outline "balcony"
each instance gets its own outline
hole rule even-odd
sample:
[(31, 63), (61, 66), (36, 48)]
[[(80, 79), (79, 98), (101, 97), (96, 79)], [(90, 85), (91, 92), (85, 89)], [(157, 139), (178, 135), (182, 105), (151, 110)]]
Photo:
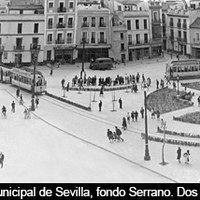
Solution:
[(174, 25), (173, 21), (172, 23), (171, 21), (169, 24), (170, 27), (173, 27)]
[(42, 45), (38, 45), (37, 43), (34, 43), (30, 44), (30, 50), (40, 50), (41, 46)]
[(20, 45), (16, 45), (18, 46), (14, 46), (14, 51), (24, 51), (24, 46)]
[(80, 44), (88, 44), (89, 43), (89, 39), (80, 39)]
[(48, 24), (48, 29), (52, 29), (53, 28), (53, 24)]
[(125, 52), (126, 50), (126, 48), (121, 48), (120, 50), (121, 52)]
[(183, 23), (183, 29), (187, 29), (187, 24), (185, 23)]
[(99, 27), (106, 27), (106, 23), (104, 22), (100, 22), (99, 25)]
[(81, 27), (89, 27), (89, 23), (87, 22), (83, 22)]
[(154, 18), (152, 21), (153, 24), (160, 24), (161, 22), (161, 20), (159, 19), (155, 20)]
[(0, 45), (0, 52), (3, 52), (4, 50), (4, 46)]
[(56, 40), (56, 44), (64, 44), (64, 40), (58, 39)]
[(169, 36), (170, 41), (171, 40), (174, 40), (174, 36)]
[(181, 28), (181, 23), (178, 22), (177, 25), (178, 28)]
[(96, 27), (96, 25), (97, 24), (93, 23), (92, 22), (91, 27)]
[(73, 24), (68, 24), (68, 28), (73, 28)]
[(58, 28), (65, 28), (67, 26), (63, 23), (59, 23), (55, 26)]
[(100, 44), (106, 44), (107, 42), (107, 40), (105, 39), (99, 39), (98, 42)]
[(128, 45), (133, 45), (133, 43), (134, 42), (130, 41), (129, 40)]
[(54, 42), (52, 40), (48, 40), (47, 43), (48, 44), (52, 44)]
[(66, 43), (69, 44), (73, 43), (72, 42), (72, 38), (67, 38), (67, 39)]
[(57, 7), (57, 12), (66, 12), (66, 7), (59, 7), (58, 9)]

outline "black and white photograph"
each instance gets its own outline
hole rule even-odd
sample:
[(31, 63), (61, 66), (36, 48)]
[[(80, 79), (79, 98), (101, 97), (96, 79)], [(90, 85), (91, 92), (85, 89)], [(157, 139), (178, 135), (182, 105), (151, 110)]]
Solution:
[(0, 183), (169, 183), (200, 183), (200, 4), (200, 0), (0, 0), (0, 106), (1, 110), (0, 123)]

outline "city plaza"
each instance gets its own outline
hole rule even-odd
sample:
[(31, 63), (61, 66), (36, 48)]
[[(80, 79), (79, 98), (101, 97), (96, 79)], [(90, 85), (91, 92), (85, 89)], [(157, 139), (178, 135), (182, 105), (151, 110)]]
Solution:
[[(134, 110), (139, 111), (142, 106), (144, 107), (144, 91), (141, 87), (141, 80), (138, 86), (138, 93), (131, 93), (130, 89), (117, 90), (113, 91), (105, 91), (103, 97), (100, 97), (99, 91), (77, 91), (70, 90), (64, 94), (61, 85), (61, 80), (64, 78), (69, 83), (75, 75), (79, 76), (81, 69), (81, 63), (74, 65), (61, 65), (58, 69), (56, 65), (50, 77), (50, 69), (46, 66), (37, 66), (37, 70), (41, 71), (47, 80), (47, 92), (53, 94), (61, 99), (65, 99), (91, 108), (90, 112), (68, 104), (45, 95), (39, 96), (40, 101), (39, 106), (36, 110), (31, 113), (31, 119), (24, 119), (24, 107), (29, 107), (31, 104), (31, 93), (21, 90), (24, 98), (24, 106), (21, 105), (16, 98), (16, 88), (8, 84), (0, 84), (1, 106), (5, 105), (7, 109), (7, 119), (0, 118), (1, 131), (0, 144), (0, 150), (5, 154), (4, 166), (0, 171), (0, 178), (1, 182), (108, 182), (154, 182), (161, 183), (170, 182), (174, 183), (179, 182), (199, 182), (200, 177), (199, 166), (199, 155), (200, 151), (199, 147), (172, 144), (166, 143), (164, 148), (166, 165), (161, 165), (162, 159), (162, 142), (149, 141), (149, 148), (150, 160), (146, 161), (144, 158), (145, 154), (145, 141), (140, 134), (145, 132), (145, 122), (139, 112), (138, 122), (130, 122), (126, 131), (122, 130), (122, 118), (126, 116), (127, 112)], [(152, 82), (150, 88), (146, 91), (148, 95), (156, 90), (156, 80), (164, 79), (166, 64), (170, 58), (166, 53), (163, 58), (150, 59), (118, 65), (111, 70), (101, 71), (93, 71), (89, 69), (89, 63), (85, 63), (84, 68), (87, 76), (108, 77), (106, 76), (116, 77), (118, 74), (124, 76), (139, 73), (151, 78)], [(197, 90), (191, 90), (194, 94), (193, 101), (194, 105), (190, 107), (165, 114), (161, 114), (160, 118), (166, 120), (166, 130), (195, 134), (199, 133), (199, 125), (175, 121), (173, 120), (173, 116), (178, 116), (199, 110), (197, 99), (200, 94)], [(164, 137), (157, 132), (157, 128), (162, 123), (156, 119), (151, 119), (151, 114), (148, 110), (148, 134), (152, 136)], [(114, 131), (117, 125), (123, 132), (122, 136), (125, 141), (110, 143), (107, 137), (107, 129)], [(180, 145), (183, 153), (190, 149), (190, 163), (186, 165), (183, 155), (179, 164), (177, 160), (177, 150)], [(14, 99), (16, 103), (16, 113), (11, 113), (11, 103)], [(123, 105), (123, 109), (119, 109), (118, 99), (122, 97)], [(101, 113), (98, 110), (98, 102), (101, 100), (103, 104)], [(177, 136), (178, 140), (185, 140), (185, 138)], [(174, 137), (166, 134), (166, 139)], [(180, 91), (185, 89), (180, 85)], [(197, 142), (199, 139), (190, 139)], [(172, 89), (172, 84), (168, 86)]]

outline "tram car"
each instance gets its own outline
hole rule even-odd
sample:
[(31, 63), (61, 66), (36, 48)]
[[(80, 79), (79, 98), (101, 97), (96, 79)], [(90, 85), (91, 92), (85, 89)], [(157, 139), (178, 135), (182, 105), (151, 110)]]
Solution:
[[(24, 68), (12, 68), (12, 73), (11, 84), (26, 90), (31, 91), (32, 91), (34, 75), (34, 70), (27, 67), (22, 67)], [(46, 91), (47, 82), (46, 81), (44, 77), (40, 71), (36, 71), (35, 74), (35, 93), (42, 93)]]
[(182, 79), (195, 79), (200, 78), (200, 60), (196, 59), (189, 59), (185, 60), (173, 60), (167, 63), (166, 66), (166, 77), (167, 77), (172, 80), (177, 80), (177, 78)]
[(6, 83), (10, 83), (11, 82), (12, 72), (12, 68), (4, 66), (0, 66), (0, 82)]

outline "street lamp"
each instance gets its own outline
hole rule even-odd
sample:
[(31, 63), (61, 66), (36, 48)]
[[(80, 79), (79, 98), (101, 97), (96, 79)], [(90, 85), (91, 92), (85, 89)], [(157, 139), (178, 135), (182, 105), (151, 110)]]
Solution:
[(144, 159), (145, 161), (149, 161), (150, 159), (149, 151), (148, 144), (148, 131), (147, 116), (147, 101), (146, 97), (147, 99), (146, 94), (146, 89), (144, 92), (144, 100), (145, 114), (145, 154)]
[(164, 165), (168, 164), (169, 163), (165, 162), (164, 155), (164, 149), (166, 141), (165, 137), (166, 139), (166, 120), (165, 122), (162, 118), (161, 120), (161, 128), (163, 128), (164, 132), (163, 140), (162, 153), (162, 162), (159, 164)]
[(36, 70), (36, 66), (39, 50), (39, 48), (33, 48), (32, 47), (31, 52), (33, 56), (34, 69), (33, 74), (32, 89), (32, 93), (31, 106), (31, 110), (34, 111), (35, 111), (35, 80)]
[[(86, 40), (84, 36), (82, 39), (83, 48), (82, 51), (82, 71), (81, 72), (84, 72), (84, 61), (85, 57), (84, 59), (85, 55), (85, 48)], [(83, 73), (81, 73), (81, 74), (82, 74)]]
[(179, 75), (177, 75), (177, 95), (179, 95)]

